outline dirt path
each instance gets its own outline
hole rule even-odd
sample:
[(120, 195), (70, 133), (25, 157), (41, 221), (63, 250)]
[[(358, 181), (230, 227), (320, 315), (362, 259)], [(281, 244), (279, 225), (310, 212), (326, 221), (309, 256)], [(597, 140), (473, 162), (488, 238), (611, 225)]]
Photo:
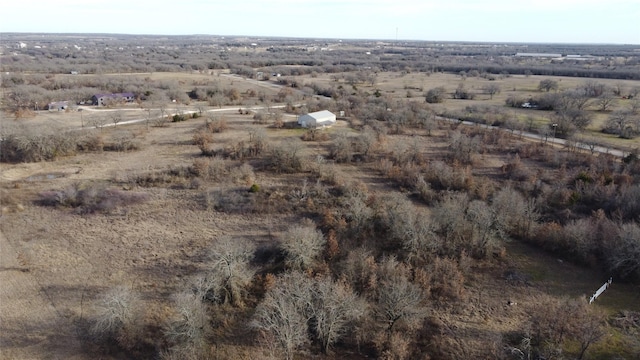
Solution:
[(10, 244), (0, 231), (0, 359), (79, 359), (72, 354), (79, 354), (79, 343), (71, 332), (74, 327), (56, 309), (48, 299), (40, 284), (18, 252)]

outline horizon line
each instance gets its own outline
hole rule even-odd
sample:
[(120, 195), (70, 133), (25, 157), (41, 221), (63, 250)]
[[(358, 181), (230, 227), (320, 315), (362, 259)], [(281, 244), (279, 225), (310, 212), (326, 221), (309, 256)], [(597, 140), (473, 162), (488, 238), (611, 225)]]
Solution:
[(312, 40), (330, 40), (341, 41), (345, 40), (356, 41), (368, 41), (403, 42), (419, 42), (442, 43), (463, 43), (486, 44), (525, 44), (548, 45), (582, 45), (615, 46), (640, 46), (640, 44), (630, 43), (622, 43), (610, 42), (600, 43), (578, 42), (556, 42), (534, 41), (515, 41), (471, 40), (431, 40), (419, 39), (371, 38), (349, 37), (340, 38), (336, 37), (308, 37), (277, 35), (272, 35), (214, 34), (199, 33), (187, 34), (163, 34), (141, 33), (81, 32), (54, 32), (20, 31), (0, 31), (0, 37), (5, 34), (18, 35), (18, 34), (41, 35), (91, 35), (114, 36), (141, 36), (160, 37), (158, 36), (171, 37), (206, 36), (215, 37), (236, 37), (259, 38), (285, 39)]

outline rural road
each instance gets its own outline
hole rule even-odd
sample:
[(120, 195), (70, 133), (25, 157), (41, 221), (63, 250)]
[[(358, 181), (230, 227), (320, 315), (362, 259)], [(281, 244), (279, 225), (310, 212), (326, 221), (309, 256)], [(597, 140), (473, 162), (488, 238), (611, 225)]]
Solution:
[[(574, 144), (578, 148), (596, 153), (609, 154), (618, 157), (623, 157), (629, 154), (621, 150), (597, 145), (593, 146), (585, 143), (577, 142)], [(537, 140), (550, 143), (556, 145), (567, 146), (567, 140), (560, 138), (547, 136), (520, 130), (521, 131), (514, 131), (514, 135), (534, 140)], [(437, 116), (436, 119), (450, 122), (461, 123), (462, 125), (479, 127), (490, 130), (494, 130), (509, 131), (509, 130), (495, 126), (476, 123), (468, 121), (461, 121), (458, 119), (441, 117)]]
[[(599, 145), (592, 145), (576, 141), (575, 145), (577, 148), (595, 153), (609, 154), (618, 157), (624, 157), (629, 153), (618, 149), (610, 148)], [(549, 137), (548, 135), (543, 135), (520, 130), (512, 133), (521, 137), (544, 142), (548, 142), (554, 145), (567, 146), (567, 140), (560, 138)], [(505, 131), (509, 130), (495, 126), (476, 123), (468, 121), (461, 121), (458, 119), (436, 116), (436, 120), (446, 121), (454, 123), (459, 123), (466, 126), (474, 126), (483, 128), (488, 130)], [(236, 112), (240, 109), (246, 109), (254, 111), (266, 109), (266, 106), (243, 107), (244, 106), (226, 106), (216, 109), (210, 109), (203, 112), (207, 113), (228, 112)], [(99, 112), (120, 111), (120, 109), (104, 109), (98, 110), (91, 107), (81, 106), (80, 109), (92, 112)], [(147, 121), (146, 118), (122, 121), (116, 125), (122, 125), (133, 124)], [(275, 105), (269, 107), (273, 109), (281, 109), (286, 107), (286, 105)], [(192, 114), (198, 112), (198, 110), (186, 110), (181, 114)], [(105, 123), (102, 127), (117, 126), (113, 123)], [(123, 109), (126, 111), (146, 111), (142, 109)], [(168, 118), (178, 113), (167, 113)], [(304, 104), (297, 104), (293, 106), (300, 106)], [(151, 109), (155, 111), (159, 111), (159, 109)]]
[[(256, 107), (232, 106), (228, 106), (216, 109), (212, 109), (203, 111), (203, 113), (230, 112), (236, 112), (240, 109), (246, 109), (254, 111), (266, 109), (266, 106)], [(108, 112), (119, 111), (122, 109), (109, 109), (99, 110), (89, 107), (83, 106), (78, 108), (80, 109), (93, 112)], [(138, 123), (147, 121), (146, 117), (141, 119), (136, 119), (118, 122), (117, 125), (125, 125)], [(198, 112), (198, 110), (186, 110), (180, 113), (183, 114), (192, 114)], [(286, 107), (286, 105), (275, 105), (268, 108), (275, 109), (281, 109)], [(99, 127), (109, 127), (116, 126), (116, 124), (112, 123), (106, 123)], [(164, 116), (172, 117), (178, 113), (172, 112), (174, 113), (169, 112)], [(147, 111), (144, 109), (123, 109), (129, 111)], [(96, 126), (88, 126), (88, 128), (99, 128)], [(154, 111), (159, 111), (159, 109), (151, 109)], [(297, 104), (293, 106), (301, 106)], [(157, 119), (160, 117), (156, 117), (153, 119)]]

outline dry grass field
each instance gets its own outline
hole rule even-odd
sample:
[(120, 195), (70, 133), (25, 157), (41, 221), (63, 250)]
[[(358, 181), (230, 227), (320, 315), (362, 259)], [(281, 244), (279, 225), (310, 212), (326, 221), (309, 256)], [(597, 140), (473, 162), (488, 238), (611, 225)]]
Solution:
[[(204, 117), (150, 128), (143, 123), (88, 130), (107, 140), (125, 132), (136, 140), (139, 150), (86, 152), (48, 162), (1, 164), (0, 183), (3, 210), (0, 219), (0, 359), (92, 359), (151, 358), (167, 347), (162, 338), (166, 322), (172, 313), (172, 295), (184, 289), (195, 275), (207, 270), (207, 258), (212, 246), (221, 238), (243, 239), (257, 248), (271, 248), (290, 225), (322, 205), (292, 201), (304, 189), (332, 177), (339, 186), (365, 189), (372, 200), (391, 194), (407, 195), (409, 191), (382, 174), (373, 162), (337, 163), (317, 160), (328, 155), (333, 139), (340, 136), (354, 139), (360, 134), (344, 121), (325, 131), (326, 141), (300, 141), (304, 129), (273, 128), (270, 124), (256, 124), (250, 115), (240, 115), (229, 106), (230, 111), (213, 114), (225, 119), (228, 129), (212, 138), (212, 149), (221, 151), (262, 131), (270, 147), (295, 147), (307, 168), (294, 173), (274, 172), (258, 158), (224, 159), (224, 175), (198, 173), (197, 167), (213, 159), (205, 157), (193, 142), (195, 132), (205, 124)], [(448, 348), (458, 348), (457, 358), (478, 358), (500, 353), (503, 334), (518, 332), (529, 318), (528, 310), (547, 295), (555, 298), (589, 296), (608, 278), (598, 267), (578, 266), (537, 248), (514, 241), (504, 245), (505, 254), (475, 262), (465, 273), (465, 301), (456, 302), (455, 308), (431, 308), (430, 326), (444, 339), (455, 335)], [(89, 329), (96, 312), (94, 305), (96, 297), (119, 285), (138, 291), (144, 303), (145, 345), (139, 354), (112, 348), (90, 337)], [(407, 99), (407, 91), (422, 103), (425, 90), (442, 85), (452, 92), (460, 83), (478, 92), (489, 80), (443, 74), (381, 73), (373, 85), (357, 85), (372, 93), (376, 89), (397, 99)], [(222, 323), (211, 346), (216, 358), (257, 359), (268, 357), (248, 329), (238, 325), (251, 313), (232, 310)], [(133, 194), (145, 199), (139, 203), (116, 204), (105, 211), (84, 212), (68, 207), (43, 206), (42, 193), (75, 188), (111, 189), (114, 194)], [(389, 134), (378, 145), (380, 154), (400, 153), (410, 148), (428, 159), (440, 159), (447, 151), (453, 127), (441, 123), (430, 137), (422, 130), (409, 130), (402, 134)], [(483, 182), (474, 188), (476, 198), (504, 187), (504, 167), (514, 160), (511, 153), (486, 152), (475, 156), (471, 172)], [(540, 77), (514, 76), (493, 81), (503, 89), (491, 99), (483, 93), (471, 101), (450, 99), (436, 107), (459, 110), (469, 105), (503, 105), (507, 96), (514, 92), (521, 95), (536, 94)], [(225, 87), (236, 86), (241, 93), (256, 89), (276, 93), (279, 88), (225, 75), (151, 73), (131, 75), (178, 82), (183, 91), (214, 81)], [(590, 359), (639, 358), (640, 344), (633, 334), (608, 327), (606, 338), (592, 348)], [(622, 310), (640, 311), (640, 288), (631, 284), (616, 284), (592, 306), (613, 316)], [(115, 111), (119, 109), (92, 110), (77, 112), (40, 112), (34, 117), (15, 120), (2, 117), (3, 126), (13, 121), (33, 127), (55, 124), (64, 128), (76, 128), (95, 112)], [(124, 107), (125, 120), (143, 119), (146, 111), (136, 105)], [(510, 109), (519, 118), (545, 116), (534, 110)], [(501, 137), (513, 148), (529, 142), (502, 133)], [(330, 77), (301, 77), (303, 82), (336, 83)], [(561, 88), (574, 87), (582, 81), (578, 79), (558, 78)], [(430, 213), (431, 208), (411, 197), (418, 213)], [(610, 144), (637, 147), (640, 140), (615, 140)], [(522, 166), (535, 174), (537, 163), (523, 158)], [(261, 106), (257, 98), (247, 98), (242, 107)], [(334, 356), (313, 358), (362, 358), (337, 351)], [(183, 111), (196, 111), (199, 104), (180, 105)], [(547, 169), (548, 179), (564, 169)], [(253, 184), (259, 185), (260, 192), (249, 193)], [(518, 274), (518, 280), (511, 281), (506, 274)], [(599, 119), (589, 129), (596, 132)], [(569, 347), (568, 353), (575, 354), (578, 349)], [(207, 110), (216, 109), (200, 104)]]
[[(552, 76), (535, 76), (513, 75), (507, 77), (493, 76), (493, 80), (480, 77), (463, 76), (447, 73), (431, 73), (382, 72), (376, 76), (375, 84), (367, 83), (356, 84), (356, 88), (372, 94), (378, 89), (382, 95), (401, 100), (424, 100), (424, 95), (429, 89), (444, 87), (448, 94), (452, 94), (460, 84), (476, 95), (473, 100), (460, 100), (448, 98), (442, 104), (430, 104), (435, 111), (463, 111), (468, 107), (493, 107), (501, 109), (511, 117), (518, 120), (526, 128), (528, 124), (528, 118), (532, 118), (536, 128), (546, 128), (552, 121), (552, 112), (530, 109), (506, 107), (505, 101), (510, 95), (526, 99), (541, 95), (538, 86), (541, 80), (550, 79), (558, 82), (558, 91), (574, 89), (591, 80), (579, 78)], [(587, 108), (593, 117), (593, 121), (579, 136), (598, 139), (597, 141), (612, 147), (630, 150), (640, 148), (640, 138), (630, 139), (621, 139), (614, 135), (601, 133), (602, 127), (608, 117), (614, 110), (629, 108), (634, 100), (626, 99), (616, 99), (612, 107), (605, 112), (598, 111), (597, 107), (594, 103)], [(321, 75), (307, 75), (298, 77), (302, 83), (318, 83), (327, 87), (338, 86), (351, 87), (343, 80), (335, 80), (341, 76), (334, 74)], [(640, 83), (634, 80), (599, 79), (595, 81), (609, 87), (619, 86), (628, 89), (638, 87)], [(492, 96), (485, 93), (483, 89), (489, 85), (499, 85), (500, 92)]]

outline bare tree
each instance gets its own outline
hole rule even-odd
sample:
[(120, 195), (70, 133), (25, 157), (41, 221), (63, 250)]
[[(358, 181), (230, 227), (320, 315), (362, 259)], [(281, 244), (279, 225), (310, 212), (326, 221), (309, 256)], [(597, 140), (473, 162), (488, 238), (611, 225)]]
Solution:
[(286, 253), (286, 262), (288, 267), (292, 269), (298, 269), (303, 270), (311, 268), (320, 257), (325, 247), (326, 240), (323, 234), (315, 228), (313, 222), (309, 220), (300, 225), (296, 224), (289, 227), (282, 235), (281, 245)]
[(474, 154), (476, 155), (480, 147), (480, 141), (478, 137), (474, 137), (472, 138), (458, 131), (456, 131), (451, 135), (449, 149), (451, 158), (459, 162), (464, 164), (468, 164), (472, 162)]
[(422, 304), (425, 297), (421, 287), (409, 281), (402, 271), (394, 271), (400, 265), (393, 259), (388, 259), (385, 268), (391, 268), (391, 273), (383, 274), (384, 277), (378, 290), (377, 301), (376, 315), (386, 326), (386, 331), (390, 337), (398, 323), (402, 323), (410, 328), (415, 327), (426, 314)]
[(609, 91), (606, 91), (600, 95), (595, 101), (595, 102), (598, 107), (600, 111), (604, 112), (610, 109), (617, 101), (613, 93)]
[(483, 91), (487, 94), (489, 94), (491, 99), (493, 99), (493, 96), (496, 94), (500, 93), (501, 89), (499, 85), (494, 83), (492, 84), (491, 84), (484, 86)]
[(212, 246), (210, 253), (210, 269), (206, 275), (209, 285), (209, 290), (212, 291), (217, 301), (228, 302), (238, 306), (242, 304), (245, 290), (252, 281), (255, 271), (251, 268), (250, 263), (253, 256), (253, 249), (244, 241), (227, 237), (223, 237), (218, 239)]
[(253, 327), (259, 330), (264, 341), (269, 345), (279, 348), (287, 360), (293, 359), (294, 352), (308, 342), (307, 325), (310, 318), (311, 294), (311, 280), (301, 273), (293, 272), (286, 274), (279, 278), (276, 286), (269, 290), (261, 303), (257, 306), (252, 323)]
[(208, 315), (206, 306), (196, 294), (190, 291), (185, 291), (174, 296), (174, 318), (169, 321), (165, 330), (165, 334), (171, 345), (170, 354), (175, 358), (206, 358), (205, 355), (208, 351), (207, 338), (211, 333), (212, 329), (209, 315)]
[(469, 204), (466, 210), (466, 218), (469, 222), (471, 226), (471, 243), (474, 257), (486, 258), (491, 250), (497, 249), (500, 242), (504, 237), (502, 225), (497, 216), (496, 212), (483, 201), (479, 200), (472, 200)]
[(603, 336), (602, 326), (603, 322), (602, 315), (588, 305), (586, 299), (557, 299), (546, 296), (535, 300), (535, 304), (531, 310), (531, 333), (530, 344), (534, 352), (547, 359), (554, 358), (561, 355), (567, 342), (577, 342), (580, 346), (579, 360), (583, 358), (588, 348)]
[(530, 235), (540, 216), (536, 209), (536, 202), (534, 198), (526, 199), (514, 189), (510, 187), (506, 187), (495, 193), (492, 203), (492, 208), (496, 213), (497, 221), (500, 221), (506, 232), (516, 237), (526, 238)]
[(333, 140), (331, 145), (330, 152), (330, 157), (334, 159), (338, 162), (348, 163), (352, 160), (353, 152), (353, 144), (351, 139), (349, 135), (345, 132), (340, 132)]
[(106, 123), (106, 122), (105, 118), (101, 115), (96, 115), (95, 117), (94, 115), (90, 121), (91, 126), (95, 127), (94, 128), (102, 130)]
[(625, 87), (624, 83), (620, 82), (616, 82), (613, 86), (612, 91), (615, 96), (623, 96), (623, 92), (625, 91)]
[(581, 90), (589, 97), (598, 97), (605, 93), (607, 90), (607, 86), (594, 80), (587, 80), (578, 88)]
[(640, 130), (640, 122), (637, 116), (634, 116), (631, 111), (623, 110), (617, 110), (612, 113), (604, 124), (603, 131), (616, 134), (624, 138), (631, 138), (635, 136)]
[(114, 125), (114, 127), (117, 127), (117, 124), (121, 122), (123, 119), (123, 114), (121, 111), (117, 110), (117, 111), (112, 112), (109, 117), (111, 121)]
[(611, 245), (607, 246), (606, 257), (609, 270), (617, 274), (622, 278), (640, 278), (640, 226), (635, 223), (628, 223), (621, 226), (617, 235), (611, 241)]
[(545, 80), (541, 80), (537, 88), (541, 91), (545, 90), (544, 91), (548, 92), (551, 90), (557, 90), (558, 88), (558, 82), (554, 80), (550, 79), (543, 79)]
[(313, 331), (320, 342), (323, 353), (327, 354), (334, 343), (347, 333), (350, 328), (354, 326), (354, 322), (364, 315), (366, 305), (351, 289), (346, 283), (334, 283), (329, 276), (319, 279), (315, 279), (312, 291), (312, 299), (311, 312), (313, 317), (312, 322)]

